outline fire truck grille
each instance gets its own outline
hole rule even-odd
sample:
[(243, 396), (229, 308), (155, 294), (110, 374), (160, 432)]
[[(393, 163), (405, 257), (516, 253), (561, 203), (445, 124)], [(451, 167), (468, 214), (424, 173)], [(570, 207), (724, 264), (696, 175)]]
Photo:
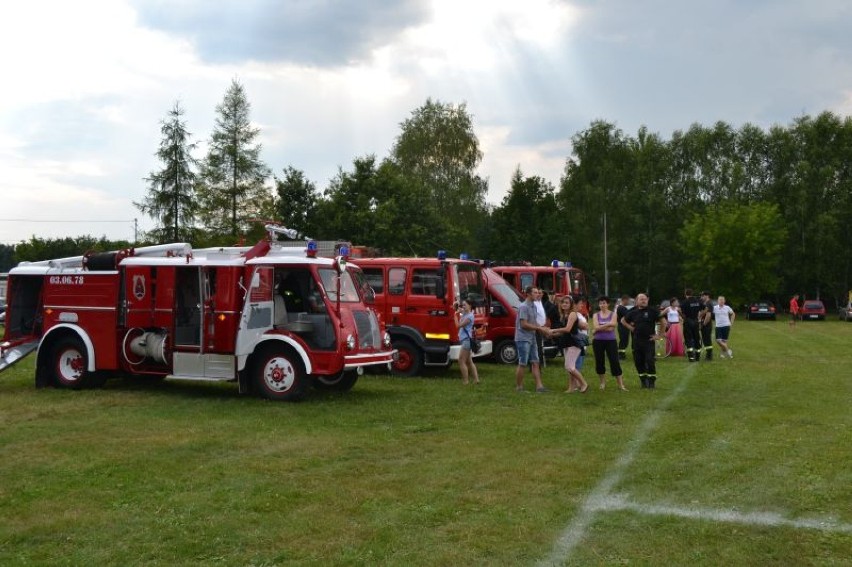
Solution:
[(359, 348), (380, 348), (381, 344), (381, 338), (379, 332), (379, 325), (374, 312), (370, 310), (365, 311), (358, 311), (354, 312), (354, 318), (359, 339)]

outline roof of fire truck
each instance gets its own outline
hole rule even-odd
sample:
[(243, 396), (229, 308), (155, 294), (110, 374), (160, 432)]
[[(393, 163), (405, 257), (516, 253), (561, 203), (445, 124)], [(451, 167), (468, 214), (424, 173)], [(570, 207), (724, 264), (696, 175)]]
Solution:
[(90, 270), (85, 267), (86, 255), (33, 262), (22, 262), (10, 271), (11, 273), (32, 275), (90, 273), (94, 272), (103, 273), (115, 272), (119, 266), (232, 266), (272, 264), (334, 266), (334, 259), (309, 254), (307, 248), (282, 247), (273, 242), (256, 256), (245, 259), (253, 247), (229, 247), (207, 248), (193, 250), (188, 243), (177, 243), (138, 248), (126, 251), (105, 253), (116, 254), (116, 265), (111, 269)]

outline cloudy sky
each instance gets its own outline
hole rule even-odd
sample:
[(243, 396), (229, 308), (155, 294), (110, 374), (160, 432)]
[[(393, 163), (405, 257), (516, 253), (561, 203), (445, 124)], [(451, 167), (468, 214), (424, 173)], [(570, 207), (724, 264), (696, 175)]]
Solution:
[(341, 167), (349, 171), (354, 158), (373, 154), (384, 159), (399, 132), (399, 124), (429, 98), (449, 103), (467, 103), (484, 156), (479, 173), (489, 179), (489, 201), (499, 205), (515, 168), (557, 184), (571, 148), (570, 137), (597, 119), (609, 120), (630, 135), (643, 125), (665, 137), (694, 123), (709, 125), (722, 119), (736, 127), (748, 122), (764, 128), (828, 110), (844, 116), (852, 114), (852, 3), (841, 0), (714, 1), (636, 0), (238, 0), (32, 0), (5, 3), (0, 28), (0, 59), (4, 83), (0, 93), (0, 243), (10, 244), (30, 238), (90, 235), (126, 240), (154, 225), (131, 204), (147, 192), (143, 178), (161, 166), (154, 155), (160, 140), (160, 123), (177, 100), (185, 107), (188, 127), (203, 149), (214, 122), (216, 110), (233, 78), (243, 83), (252, 106), (251, 117), (260, 129), (264, 161), (278, 174), (289, 165), (301, 170), (322, 190)]

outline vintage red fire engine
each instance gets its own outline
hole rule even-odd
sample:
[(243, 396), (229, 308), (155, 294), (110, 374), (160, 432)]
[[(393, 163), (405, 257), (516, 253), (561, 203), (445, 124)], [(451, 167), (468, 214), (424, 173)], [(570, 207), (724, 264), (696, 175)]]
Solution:
[(240, 392), (254, 392), (272, 400), (297, 400), (305, 395), (310, 384), (322, 389), (349, 390), (367, 366), (389, 367), (394, 357), (390, 339), (375, 311), (367, 306), (361, 294), (365, 286), (361, 270), (347, 262), (345, 252), (334, 258), (319, 257), (310, 242), (303, 248), (284, 248), (277, 243), (277, 234), (287, 229), (268, 225), (269, 237), (254, 246), (194, 250), (187, 244), (172, 244), (39, 262), (23, 263), (9, 272), (7, 320), (0, 359), (0, 371), (38, 347), (35, 385), (77, 389), (100, 385), (111, 372), (176, 379), (237, 382)]

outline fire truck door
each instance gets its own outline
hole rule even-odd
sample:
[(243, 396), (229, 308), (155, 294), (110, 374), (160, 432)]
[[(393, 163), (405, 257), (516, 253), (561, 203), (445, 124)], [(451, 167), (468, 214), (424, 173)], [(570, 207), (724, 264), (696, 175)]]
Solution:
[(241, 316), (237, 340), (236, 355), (246, 355), (250, 354), (262, 335), (272, 327), (274, 306), (273, 299), (274, 277), (272, 267), (258, 266), (253, 272), (250, 278)]
[(451, 287), (444, 282), (445, 298), (436, 297), (439, 287), (439, 279), (447, 277), (446, 273), (432, 267), (414, 267), (410, 277), (410, 286), (405, 309), (405, 314), (407, 323), (422, 331), (427, 338), (432, 336), (452, 340), (454, 335), (447, 322), (451, 308), (452, 301), (448, 302), (447, 297), (452, 295)]
[(202, 274), (199, 267), (181, 267), (176, 269), (175, 286), (175, 347), (196, 347), (200, 349), (202, 343), (203, 315)]

